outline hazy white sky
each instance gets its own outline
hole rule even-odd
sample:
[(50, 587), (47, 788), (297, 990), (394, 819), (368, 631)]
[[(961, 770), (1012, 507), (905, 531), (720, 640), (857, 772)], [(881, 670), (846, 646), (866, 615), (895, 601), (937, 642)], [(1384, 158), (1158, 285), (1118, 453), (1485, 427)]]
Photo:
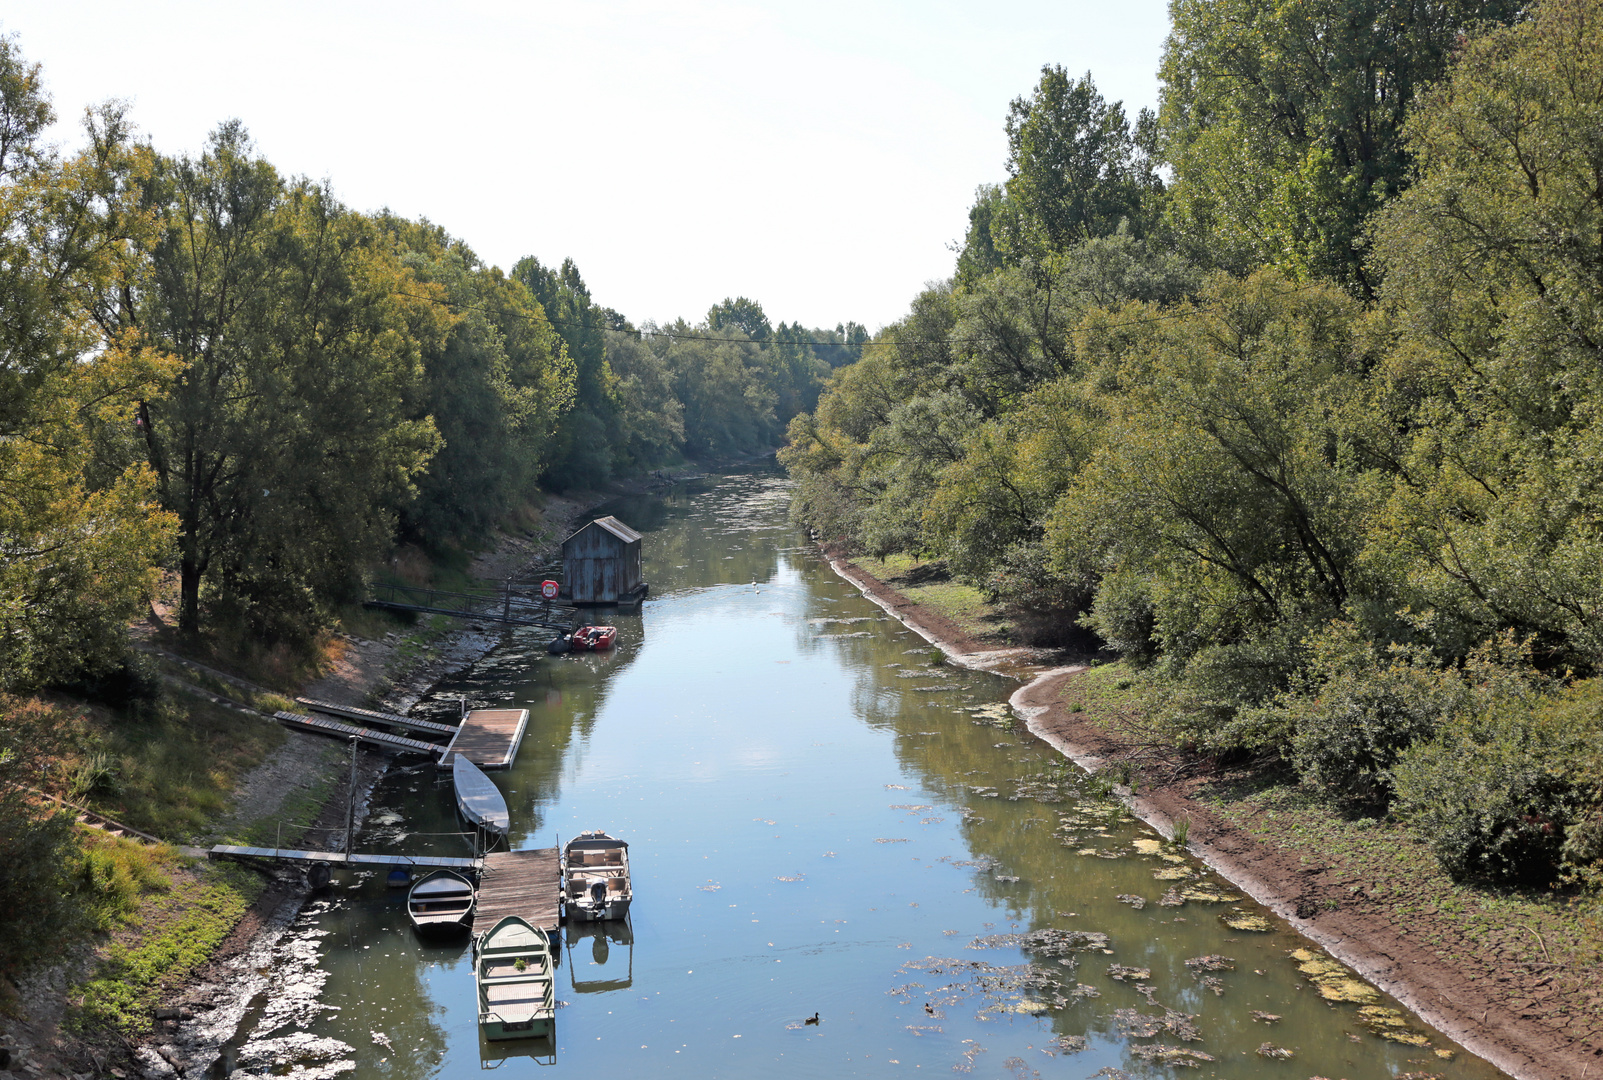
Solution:
[[(409, 0), (252, 3), (57, 0), (0, 8), (0, 31), (17, 33), (25, 57), (40, 63), (59, 115), (73, 125), (87, 104), (115, 97), (131, 103), (133, 119), (164, 153), (195, 152), (218, 121), (238, 116), (280, 171), (326, 179), (347, 205), (429, 217), (504, 269), (527, 253), (551, 264), (573, 257), (598, 301), (636, 320), (697, 319), (726, 295), (760, 300), (771, 319), (826, 326), (853, 319), (874, 329), (901, 316), (923, 282), (949, 275), (976, 184), (1004, 179), (1006, 105), (1032, 89), (1044, 63), (1093, 73), (1102, 93), (1134, 110), (1157, 103), (1156, 69), (1167, 25), (1165, 0), (991, 0), (987, 2), (840, 0), (724, 0), (414, 3)], [(61, 139), (75, 145), (77, 128), (62, 127)]]

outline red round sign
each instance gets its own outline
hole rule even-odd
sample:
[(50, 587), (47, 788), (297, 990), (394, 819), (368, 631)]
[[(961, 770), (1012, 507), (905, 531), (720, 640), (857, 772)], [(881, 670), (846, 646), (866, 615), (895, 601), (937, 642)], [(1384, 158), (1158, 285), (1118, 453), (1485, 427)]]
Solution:
[(559, 590), (559, 586), (557, 582), (552, 580), (546, 580), (542, 582), (541, 589), (542, 595), (548, 600), (557, 598)]

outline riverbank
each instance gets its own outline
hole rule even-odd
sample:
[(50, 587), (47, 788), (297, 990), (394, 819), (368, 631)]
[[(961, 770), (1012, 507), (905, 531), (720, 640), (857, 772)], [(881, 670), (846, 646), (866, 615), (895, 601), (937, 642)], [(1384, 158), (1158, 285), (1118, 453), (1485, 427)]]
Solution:
[(874, 602), (945, 653), (951, 662), (1007, 674), (1024, 682), (1009, 701), (1030, 731), (1089, 771), (1103, 770), (1124, 780), (1119, 789), (1133, 811), (1170, 837), (1180, 830), (1195, 855), (1457, 1042), (1520, 1080), (1575, 1080), (1603, 1072), (1603, 994), (1595, 980), (1603, 927), (1571, 894), (1527, 894), (1456, 885), (1441, 872), (1425, 848), (1398, 822), (1347, 821), (1285, 776), (1219, 769), (1143, 738), (1138, 699), (1120, 666), (1010, 644), (1000, 635), (913, 601), (840, 554), (825, 551), (831, 567)]

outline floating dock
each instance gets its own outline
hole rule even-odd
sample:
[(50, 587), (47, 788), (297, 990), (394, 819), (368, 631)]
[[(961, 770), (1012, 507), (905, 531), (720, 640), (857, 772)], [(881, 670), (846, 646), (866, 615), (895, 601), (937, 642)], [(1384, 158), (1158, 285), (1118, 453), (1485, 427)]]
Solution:
[(369, 723), (376, 723), (426, 733), (432, 736), (453, 736), (459, 731), (456, 726), (402, 716), (379, 711), (338, 704), (321, 700), (299, 697), (294, 700), (313, 711)]
[(555, 933), (560, 923), (560, 862), (557, 848), (492, 853), (484, 856), (474, 918), (476, 932), (486, 932), (505, 916), (514, 915), (543, 930)]
[(461, 754), (480, 768), (487, 771), (509, 768), (515, 759), (527, 726), (529, 714), (528, 709), (481, 709), (469, 711), (465, 716), (459, 729), (445, 748), (441, 763), (447, 765), (452, 763), (455, 754)]
[(439, 744), (343, 723), (323, 717), (310, 716), (283, 711), (274, 714), (276, 719), (292, 729), (347, 739), (354, 738), (368, 744), (382, 746), (397, 750), (427, 754), (432, 757), (441, 753), (442, 749)]
[(294, 862), (410, 867), (475, 871), (481, 866), (481, 860), (466, 857), (414, 856), (384, 853), (353, 853), (318, 851), (294, 849), (229, 845), (215, 845), (207, 851), (208, 858), (260, 858)]

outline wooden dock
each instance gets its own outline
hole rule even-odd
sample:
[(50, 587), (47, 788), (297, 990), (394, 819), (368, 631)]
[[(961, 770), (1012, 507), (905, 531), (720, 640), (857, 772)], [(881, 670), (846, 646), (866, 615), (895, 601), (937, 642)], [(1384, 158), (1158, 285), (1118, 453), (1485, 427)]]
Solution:
[(352, 725), (325, 718), (280, 711), (275, 714), (275, 718), (292, 729), (347, 739), (354, 738), (366, 743), (402, 751), (422, 753), (433, 757), (442, 751), (440, 745), (390, 733)]
[(560, 866), (558, 848), (490, 853), (484, 857), (474, 919), (474, 933), (486, 933), (502, 918), (509, 915), (519, 916), (536, 927), (555, 933), (560, 923)]
[(208, 858), (257, 858), (295, 862), (323, 862), (334, 864), (419, 867), (432, 869), (477, 870), (481, 864), (481, 860), (465, 857), (418, 856), (378, 853), (352, 853), (277, 848), (229, 845), (215, 845), (207, 851)]
[(297, 696), (296, 701), (314, 711), (370, 723), (375, 723), (425, 733), (431, 736), (454, 736), (458, 730), (456, 726), (402, 716), (394, 714)]
[(528, 709), (481, 709), (468, 712), (456, 734), (445, 748), (441, 763), (449, 766), (458, 752), (483, 770), (509, 769), (515, 759), (527, 726), (529, 714)]

